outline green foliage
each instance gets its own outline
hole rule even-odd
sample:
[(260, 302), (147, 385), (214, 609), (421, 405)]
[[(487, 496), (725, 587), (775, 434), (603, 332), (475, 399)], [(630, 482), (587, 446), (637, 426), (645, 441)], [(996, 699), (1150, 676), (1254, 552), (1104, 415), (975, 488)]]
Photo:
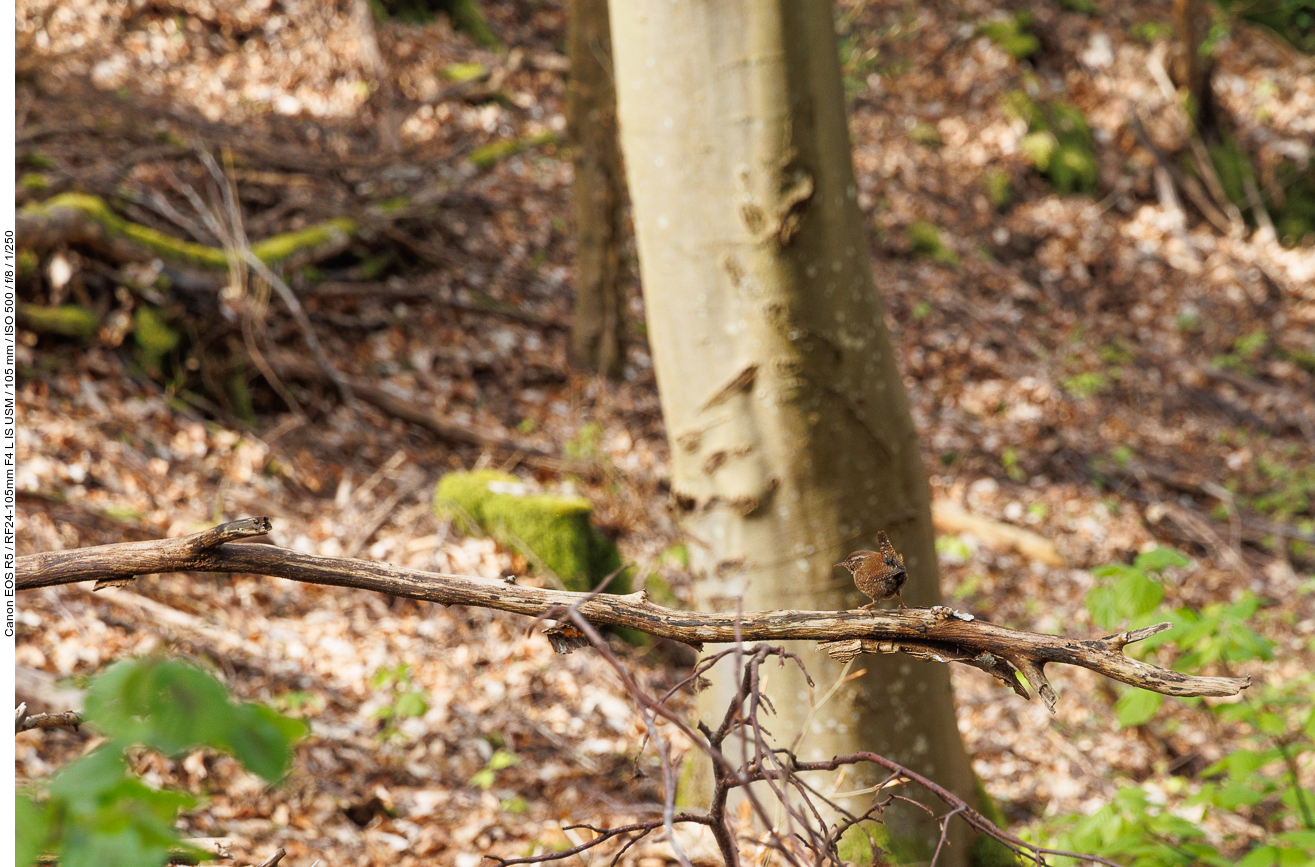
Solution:
[(1222, 9), (1244, 20), (1270, 28), (1299, 50), (1308, 54), (1315, 54), (1315, 0), (1216, 0)]
[[(1211, 705), (1196, 700), (1195, 705), (1238, 734), (1238, 748), (1190, 780), (1179, 777), (1157, 777), (1153, 788), (1122, 784), (1111, 803), (1091, 816), (1071, 815), (1048, 821), (1036, 837), (1052, 848), (1095, 853), (1125, 863), (1158, 867), (1201, 865), (1301, 865), (1315, 863), (1315, 796), (1301, 787), (1298, 772), (1315, 752), (1315, 708), (1310, 701), (1315, 673), (1305, 672), (1289, 679), (1253, 686), (1241, 701)], [(1158, 608), (1160, 572), (1190, 562), (1178, 552), (1161, 548), (1139, 556), (1132, 566), (1113, 564), (1093, 573), (1108, 580), (1087, 601), (1094, 620), (1109, 628), (1122, 617), (1144, 622), (1168, 619), (1175, 627), (1133, 646), (1144, 652), (1163, 647), (1174, 649), (1174, 669), (1196, 672), (1274, 658), (1274, 645), (1252, 627), (1261, 601), (1250, 592), (1231, 602), (1167, 612)], [(1126, 690), (1114, 706), (1123, 725), (1155, 725), (1154, 716), (1163, 696), (1138, 690)], [(1239, 816), (1254, 828), (1246, 838), (1233, 829), (1220, 834), (1211, 813)], [(1061, 857), (1051, 863), (1065, 865), (1078, 863)]]
[(486, 48), (497, 49), (501, 47), (500, 41), (490, 28), (476, 0), (438, 0), (438, 5), (445, 9), (451, 19), (455, 29), (467, 33), (476, 44)]
[(1099, 14), (1099, 9), (1094, 0), (1059, 0), (1059, 5), (1064, 9), (1068, 11), (1077, 12), (1093, 17)]
[(984, 181), (988, 198), (993, 208), (999, 211), (1003, 211), (1012, 203), (1014, 194), (1012, 181), (1008, 173), (1000, 169), (992, 169), (985, 174)]
[(17, 161), (20, 166), (42, 170), (55, 168), (55, 163), (53, 159), (38, 151), (32, 151), (18, 157)]
[(1252, 460), (1246, 463), (1237, 475), (1231, 476), (1224, 481), (1224, 487), (1233, 493), (1238, 505), (1272, 517), (1277, 520), (1302, 524), (1315, 515), (1315, 461), (1310, 460), (1310, 450), (1298, 447), (1293, 451), (1282, 449), (1261, 449), (1256, 445), (1249, 445), (1257, 452)]
[(1019, 60), (1033, 57), (1040, 49), (1039, 39), (1029, 31), (1034, 21), (1032, 15), (1028, 10), (1022, 10), (1013, 16), (980, 24), (978, 30), (1008, 54)]
[(595, 422), (586, 422), (580, 428), (576, 435), (567, 440), (564, 446), (564, 453), (570, 460), (595, 460), (603, 456), (601, 445), (603, 430), (602, 426)]
[(1059, 100), (1037, 102), (1022, 91), (1013, 91), (1005, 97), (1005, 111), (1027, 122), (1029, 132), (1021, 142), (1022, 151), (1059, 193), (1066, 195), (1076, 192), (1090, 194), (1095, 190), (1099, 175), (1094, 146), (1094, 138), (1084, 116), (1076, 107)]
[(879, 72), (878, 65), (881, 50), (875, 45), (867, 44), (866, 40), (870, 40), (872, 35), (865, 31), (855, 32), (851, 22), (837, 21), (837, 37), (844, 89), (847, 98), (866, 90), (868, 77)]
[(683, 569), (688, 569), (690, 560), (688, 548), (683, 544), (677, 543), (670, 546), (659, 555), (659, 562), (672, 564), (678, 566)]
[(475, 149), (468, 155), (468, 159), (479, 168), (489, 168), (501, 160), (535, 147), (555, 143), (556, 135), (550, 131), (536, 134), (496, 141)]
[(20, 280), (27, 279), (36, 275), (40, 266), (40, 259), (34, 251), (25, 248), (19, 250), (16, 263), (17, 267), (17, 275)]
[(446, 13), (450, 19), (454, 29), (468, 34), (476, 44), (488, 48), (500, 48), (500, 42), (490, 28), (476, 0), (368, 0), (377, 22), (383, 22), (391, 18), (406, 24), (421, 25), (431, 22), (439, 11)]
[(1212, 163), (1229, 200), (1243, 212), (1252, 226), (1257, 224), (1254, 196), (1247, 196), (1247, 184), (1254, 185), (1261, 206), (1274, 224), (1279, 240), (1289, 246), (1301, 244), (1315, 229), (1315, 163), (1302, 167), (1291, 161), (1282, 161), (1271, 168), (1272, 183), (1263, 186), (1259, 183), (1251, 156), (1242, 150), (1234, 138), (1226, 136), (1208, 149)]
[(1109, 384), (1109, 378), (1105, 373), (1098, 371), (1086, 371), (1066, 378), (1060, 383), (1065, 392), (1076, 399), (1085, 399), (1096, 396), (1103, 392)]
[(838, 841), (837, 848), (840, 860), (846, 863), (861, 865), (918, 863), (930, 860), (931, 852), (924, 841), (908, 835), (893, 834), (890, 827), (879, 822), (867, 821), (849, 827)]
[(382, 720), (383, 724), (378, 736), (382, 741), (402, 737), (396, 726), (400, 720), (423, 716), (429, 709), (429, 700), (425, 691), (415, 686), (410, 673), (410, 666), (403, 662), (392, 668), (382, 668), (376, 671), (371, 682), (377, 688), (387, 689), (389, 693), (389, 702), (373, 712), (373, 718)]
[(94, 312), (78, 305), (43, 306), (20, 302), (17, 306), (19, 321), (23, 326), (37, 332), (83, 340), (91, 338), (99, 328), (99, 319)]
[(1170, 567), (1184, 568), (1192, 562), (1179, 552), (1163, 547), (1136, 556), (1133, 564), (1112, 564), (1096, 568), (1092, 574), (1102, 582), (1087, 595), (1086, 606), (1093, 620), (1099, 627), (1109, 630), (1125, 628), (1134, 628), (1152, 622), (1146, 618), (1160, 603), (1163, 597), (1163, 589), (1159, 580), (1160, 574)]
[(121, 660), (95, 677), (86, 697), (86, 717), (122, 746), (138, 744), (174, 757), (200, 744), (230, 753), (248, 769), (270, 781), (281, 777), (291, 759), (291, 744), (306, 733), (306, 725), (300, 721), (283, 717), (260, 703), (229, 703), (226, 689), (209, 674), (185, 662), (161, 659)]
[(919, 121), (908, 130), (908, 135), (911, 140), (922, 145), (935, 148), (942, 146), (942, 140), (936, 127), (930, 123)]
[(1027, 480), (1028, 476), (1026, 472), (1020, 465), (1017, 452), (1012, 446), (1007, 446), (1002, 450), (1001, 457), (1001, 463), (1008, 477), (1015, 482), (1023, 482)]
[(447, 80), (456, 83), (462, 83), (480, 78), (488, 74), (488, 68), (477, 62), (459, 62), (446, 65), (441, 72), (442, 76)]
[(1168, 39), (1172, 37), (1174, 31), (1172, 26), (1164, 22), (1152, 20), (1133, 25), (1129, 30), (1129, 35), (1138, 40), (1148, 44), (1164, 39)]
[(198, 858), (207, 853), (184, 845), (172, 826), (179, 811), (193, 807), (196, 801), (185, 793), (153, 789), (129, 774), (123, 755), (129, 746), (143, 746), (175, 757), (202, 746), (230, 753), (251, 771), (271, 781), (283, 775), (290, 761), (292, 743), (307, 732), (304, 723), (280, 716), (262, 705), (230, 703), (226, 689), (208, 674), (184, 662), (156, 659), (117, 662), (91, 680), (86, 702), (85, 720), (105, 734), (109, 741), (57, 773), (50, 781), (18, 796), (16, 862), (25, 867), (47, 852), (56, 856), (63, 867), (135, 867), (164, 864), (174, 851)]
[(492, 755), (482, 768), (471, 778), (470, 785), (486, 790), (492, 787), (496, 779), (497, 773), (508, 768), (521, 766), (521, 760), (515, 753), (499, 748)]
[(939, 264), (956, 269), (960, 266), (960, 257), (947, 247), (941, 237), (940, 230), (935, 224), (928, 221), (916, 221), (906, 228), (911, 248), (914, 253), (926, 257)]
[(499, 809), (514, 815), (525, 815), (529, 810), (529, 803), (523, 796), (516, 795), (509, 798), (504, 799), (499, 802)]
[(181, 338), (177, 332), (169, 327), (164, 312), (160, 309), (151, 305), (143, 304), (137, 307), (134, 313), (134, 339), (138, 349), (140, 364), (149, 373), (161, 372), (163, 359), (178, 346)]
[(153, 789), (128, 774), (120, 745), (105, 745), (60, 771), (49, 783), (47, 796), (39, 806), (32, 800), (23, 812), (38, 812), (34, 826), (18, 826), (17, 849), (27, 853), (35, 849), (56, 854), (64, 867), (137, 867), (141, 866), (168, 862), (171, 850), (180, 849), (196, 857), (207, 853), (184, 845), (172, 826), (178, 811), (195, 806), (194, 799), (183, 793)]
[[(434, 508), (438, 516), (452, 519), (461, 532), (483, 531), (507, 546), (521, 551), (534, 562), (547, 568), (560, 578), (568, 590), (588, 591), (623, 565), (616, 545), (589, 522), (592, 508), (588, 499), (529, 493), (524, 484), (514, 476), (495, 471), (449, 473), (439, 483), (435, 491)], [(608, 585), (608, 592), (627, 593), (630, 588), (629, 576), (623, 572)]]

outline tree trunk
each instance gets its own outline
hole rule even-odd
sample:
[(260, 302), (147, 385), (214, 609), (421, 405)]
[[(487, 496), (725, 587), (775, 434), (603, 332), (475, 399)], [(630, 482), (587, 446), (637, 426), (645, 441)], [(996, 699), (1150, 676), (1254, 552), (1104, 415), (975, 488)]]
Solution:
[[(854, 549), (876, 547), (875, 532), (885, 530), (906, 560), (911, 579), (902, 594), (907, 604), (926, 606), (941, 602), (925, 471), (871, 270), (868, 241), (857, 202), (831, 6), (822, 0), (780, 0), (674, 4), (652, 0), (624, 0), (612, 8), (620, 124), (639, 248), (649, 334), (672, 452), (674, 492), (704, 610), (763, 609), (843, 609), (862, 603), (846, 573), (831, 566)], [(868, 672), (818, 710), (796, 752), (807, 761), (867, 748), (914, 768), (974, 803), (973, 776), (956, 725), (947, 669), (896, 657), (865, 657), (859, 663)], [(779, 745), (789, 746), (807, 720), (810, 689), (793, 670), (783, 669), (768, 687), (778, 715), (768, 722)], [(926, 858), (939, 833), (921, 810), (895, 805), (886, 814), (888, 830)], [(806, 644), (790, 647), (802, 657), (821, 694), (840, 675), (840, 667)], [(725, 675), (702, 699), (706, 713), (722, 711), (734, 685)], [(954, 821), (951, 848), (940, 863), (967, 863), (967, 828)], [(881, 774), (871, 768), (840, 784), (848, 791), (878, 782)], [(870, 794), (845, 802), (856, 813), (867, 807)]]
[(570, 77), (567, 95), (567, 113), (574, 171), (573, 205), (576, 227), (576, 296), (571, 335), (571, 358), (576, 366), (619, 378), (625, 361), (626, 293), (622, 278), (621, 253), (623, 226), (623, 182), (616, 122), (616, 102), (612, 74), (611, 43), (607, 0), (571, 0), (569, 28)]

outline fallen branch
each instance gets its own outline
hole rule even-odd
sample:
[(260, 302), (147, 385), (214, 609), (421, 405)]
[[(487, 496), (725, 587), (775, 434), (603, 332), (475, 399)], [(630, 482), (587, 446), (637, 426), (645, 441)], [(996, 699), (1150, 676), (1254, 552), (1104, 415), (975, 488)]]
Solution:
[[(101, 198), (79, 193), (64, 193), (44, 202), (23, 207), (16, 215), (18, 246), (41, 254), (63, 244), (85, 245), (117, 261), (146, 262), (159, 259), (203, 271), (223, 271), (229, 267), (229, 260), (223, 249), (178, 239), (120, 217)], [(251, 252), (266, 265), (280, 265), (290, 270), (335, 256), (349, 246), (358, 230), (357, 221), (339, 218), (298, 230), (275, 236), (251, 245)]]
[(457, 575), (422, 572), (370, 561), (326, 557), (260, 544), (230, 544), (237, 540), (269, 533), (270, 519), (261, 517), (235, 521), (185, 538), (123, 543), (19, 557), (17, 589), (23, 590), (93, 580), (112, 583), (143, 574), (189, 571), (260, 574), (323, 585), (343, 586), (449, 605), (466, 605), (561, 620), (572, 606), (592, 624), (627, 627), (688, 644), (799, 640), (821, 641), (832, 656), (844, 660), (862, 652), (903, 652), (925, 660), (970, 664), (1001, 678), (1023, 697), (1032, 697), (1018, 676), (1025, 678), (1053, 712), (1057, 696), (1042, 671), (1048, 662), (1076, 665), (1139, 688), (1175, 696), (1232, 696), (1249, 686), (1250, 679), (1186, 675), (1128, 658), (1121, 651), (1126, 645), (1171, 628), (1166, 623), (1088, 641), (1008, 629), (942, 606), (894, 611), (773, 611), (726, 614), (674, 610), (652, 603), (643, 591), (626, 595), (586, 594), (536, 588)]

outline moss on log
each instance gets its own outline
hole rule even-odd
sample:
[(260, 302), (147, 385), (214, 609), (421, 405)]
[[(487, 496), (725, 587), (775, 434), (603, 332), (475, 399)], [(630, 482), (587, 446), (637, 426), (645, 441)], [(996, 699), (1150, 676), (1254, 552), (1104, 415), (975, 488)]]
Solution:
[[(176, 238), (149, 227), (128, 220), (115, 213), (102, 198), (82, 193), (64, 193), (43, 202), (25, 206), (17, 214), (17, 234), (20, 247), (41, 252), (69, 243), (90, 246), (120, 261), (140, 261), (158, 258), (206, 270), (223, 270), (229, 266), (225, 250)], [(252, 253), (268, 265), (284, 264), (294, 259), (319, 260), (344, 250), (357, 229), (356, 222), (348, 218), (336, 218), (303, 229), (278, 235), (251, 245)]]

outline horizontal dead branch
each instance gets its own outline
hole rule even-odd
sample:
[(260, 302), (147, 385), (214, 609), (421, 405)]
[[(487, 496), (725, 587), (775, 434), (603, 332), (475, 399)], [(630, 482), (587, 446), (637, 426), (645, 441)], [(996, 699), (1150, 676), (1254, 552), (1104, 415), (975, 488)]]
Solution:
[(93, 580), (115, 583), (136, 575), (188, 571), (260, 574), (323, 585), (349, 587), (443, 604), (482, 607), (563, 621), (572, 607), (594, 624), (626, 627), (688, 644), (797, 640), (821, 641), (831, 656), (845, 660), (861, 652), (904, 652), (927, 661), (967, 663), (997, 676), (1024, 697), (1031, 697), (1019, 677), (1025, 678), (1053, 711), (1056, 697), (1042, 670), (1051, 662), (1080, 666), (1139, 688), (1175, 696), (1232, 696), (1250, 685), (1250, 679), (1190, 676), (1128, 658), (1122, 651), (1125, 646), (1171, 627), (1165, 623), (1087, 641), (1009, 629), (942, 606), (894, 611), (763, 611), (737, 615), (682, 611), (653, 604), (643, 591), (626, 595), (586, 594), (536, 588), (457, 575), (422, 572), (370, 561), (319, 556), (261, 544), (231, 544), (237, 540), (269, 532), (270, 520), (259, 516), (229, 523), (188, 537), (150, 542), (132, 542), (19, 557), (17, 587), (22, 590)]

